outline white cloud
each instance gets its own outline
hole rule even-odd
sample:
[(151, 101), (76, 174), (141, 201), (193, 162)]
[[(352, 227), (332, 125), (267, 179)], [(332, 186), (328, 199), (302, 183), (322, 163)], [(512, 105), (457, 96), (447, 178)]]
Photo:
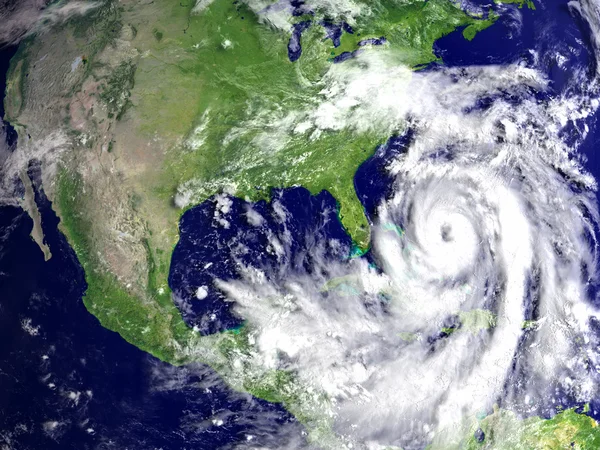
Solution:
[[(307, 274), (298, 264), (270, 277), (267, 268), (241, 267), (241, 280), (218, 283), (253, 330), (253, 368), (294, 370), (308, 390), (324, 393), (329, 400), (321, 405), (335, 416), (334, 429), (354, 443), (369, 447), (433, 442), (443, 449), (473, 425), (477, 414), (487, 411), (501, 395), (507, 394), (506, 407), (529, 408), (551, 397), (557, 384), (583, 402), (598, 393), (586, 367), (590, 357), (597, 364), (595, 353), (580, 350), (591, 347), (587, 320), (598, 313), (590, 306), (581, 266), (587, 266), (591, 275), (596, 273), (595, 237), (592, 221), (598, 220), (594, 178), (585, 172), (561, 135), (565, 127), (591, 115), (598, 107), (594, 82), (584, 94), (558, 96), (541, 101), (531, 92), (545, 91), (548, 82), (539, 72), (519, 65), (458, 68), (416, 73), (395, 64), (385, 51), (364, 53), (350, 63), (331, 67), (318, 105), (294, 116), (302, 118), (303, 130), (351, 129), (360, 133), (373, 130), (388, 133), (410, 126), (415, 133), (408, 149), (387, 167), (396, 180), (392, 197), (380, 205), (373, 231), (373, 250), (381, 273), (362, 260), (332, 261), (323, 257), (324, 246), (311, 249), (312, 270)], [(495, 316), (495, 323), (474, 333), (452, 333), (440, 336), (440, 331), (469, 311), (488, 310)], [(538, 301), (538, 325), (525, 336), (522, 323), (529, 318), (527, 305)], [(531, 387), (507, 382), (514, 374), (515, 355), (518, 368), (537, 382)], [(290, 256), (290, 242), (280, 238), (278, 254)], [(483, 97), (492, 99), (486, 108), (477, 105)], [(390, 224), (402, 227), (403, 233), (390, 232)]]
[(62, 24), (70, 18), (74, 16), (87, 14), (103, 4), (98, 1), (61, 1), (52, 3), (48, 5), (46, 1), (40, 0), (25, 0), (14, 4), (7, 8), (0, 8), (0, 42), (16, 43), (24, 37), (36, 33), (42, 33), (56, 25)]

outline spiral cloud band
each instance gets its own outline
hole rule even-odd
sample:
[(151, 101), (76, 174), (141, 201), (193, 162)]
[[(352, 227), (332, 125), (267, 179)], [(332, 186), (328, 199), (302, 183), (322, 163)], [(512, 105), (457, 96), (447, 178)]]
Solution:
[[(536, 413), (545, 403), (559, 404), (561, 394), (577, 402), (588, 402), (597, 392), (598, 355), (590, 325), (597, 313), (593, 291), (596, 275), (596, 182), (584, 169), (576, 150), (588, 132), (583, 120), (598, 109), (596, 81), (569, 94), (551, 95), (542, 73), (520, 66), (462, 68), (413, 73), (391, 64), (384, 51), (367, 53), (331, 70), (321, 103), (305, 113), (301, 132), (317, 133), (332, 128), (364, 131), (378, 126), (392, 133), (410, 127), (415, 133), (405, 152), (395, 158), (387, 169), (395, 178), (392, 195), (380, 204), (372, 228), (372, 252), (376, 265), (360, 257), (347, 261), (330, 261), (322, 255), (331, 242), (320, 243), (310, 250), (313, 271), (286, 264), (285, 275), (271, 276), (267, 268), (240, 266), (241, 280), (217, 282), (252, 329), (253, 356), (256, 367), (292, 370), (311, 392), (324, 394), (323, 408), (329, 409), (335, 431), (356, 448), (383, 448), (392, 445), (418, 449), (431, 442), (445, 448), (461, 439), (471, 429), (477, 415), (489, 413), (497, 402), (520, 413)], [(289, 231), (272, 237), (283, 261), (292, 244)], [(570, 5), (582, 12), (595, 4)]]

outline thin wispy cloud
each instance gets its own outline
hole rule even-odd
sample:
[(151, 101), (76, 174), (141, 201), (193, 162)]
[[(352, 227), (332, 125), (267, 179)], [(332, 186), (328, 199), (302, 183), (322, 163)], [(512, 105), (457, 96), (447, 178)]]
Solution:
[(84, 15), (102, 5), (102, 1), (61, 1), (51, 4), (45, 0), (23, 0), (12, 3), (8, 2), (0, 7), (0, 45), (14, 44), (31, 34), (36, 33), (41, 33), (51, 28), (56, 25), (63, 23), (72, 17)]

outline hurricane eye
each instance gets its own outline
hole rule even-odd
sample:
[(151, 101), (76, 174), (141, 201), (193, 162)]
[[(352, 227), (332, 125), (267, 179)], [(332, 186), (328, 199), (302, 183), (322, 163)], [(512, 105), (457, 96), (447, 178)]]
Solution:
[(452, 232), (452, 226), (449, 224), (444, 224), (440, 229), (440, 233), (441, 237), (444, 242), (450, 242), (454, 240), (454, 238)]

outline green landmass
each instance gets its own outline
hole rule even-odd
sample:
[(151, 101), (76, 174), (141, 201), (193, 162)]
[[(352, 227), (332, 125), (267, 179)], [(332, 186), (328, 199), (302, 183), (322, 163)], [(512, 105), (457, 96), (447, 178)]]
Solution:
[[(160, 295), (153, 287), (157, 274), (161, 272), (161, 268), (152, 265), (149, 271), (148, 298), (145, 302), (128, 290), (105, 266), (101, 255), (93, 251), (94, 245), (88, 232), (92, 225), (84, 213), (86, 207), (85, 202), (90, 200), (86, 196), (80, 176), (72, 172), (63, 171), (59, 176), (57, 194), (55, 201), (62, 214), (61, 226), (74, 250), (85, 272), (87, 287), (83, 300), (87, 309), (98, 318), (104, 327), (118, 332), (125, 339), (162, 360), (178, 365), (191, 361), (185, 354), (185, 347), (191, 341), (198, 340), (198, 335), (184, 323), (168, 291)], [(165, 276), (167, 271), (163, 268), (161, 276)]]
[[(137, 106), (145, 120), (141, 127), (149, 132), (177, 129), (183, 124), (199, 126), (204, 119), (208, 124), (203, 130), (202, 145), (192, 151), (174, 153), (165, 166), (162, 188), (170, 196), (176, 186), (187, 180), (195, 180), (194, 202), (199, 202), (220, 189), (229, 189), (235, 194), (255, 201), (269, 195), (269, 188), (302, 185), (315, 194), (326, 189), (339, 201), (341, 221), (359, 247), (365, 248), (369, 241), (369, 225), (354, 190), (353, 177), (357, 169), (388, 136), (382, 133), (358, 134), (349, 130), (325, 132), (316, 139), (307, 139), (307, 135), (280, 134), (271, 124), (284, 119), (286, 114), (305, 109), (316, 99), (322, 86), (316, 82), (307, 84), (306, 79), (318, 81), (331, 64), (328, 60), (332, 52), (339, 53), (368, 35), (385, 36), (401, 63), (415, 67), (426, 64), (436, 59), (431, 48), (435, 40), (462, 26), (473, 27), (474, 33), (491, 25), (496, 17), (483, 20), (469, 16), (447, 0), (435, 0), (426, 2), (412, 2), (399, 6), (396, 2), (372, 3), (374, 12), (365, 19), (359, 18), (355, 34), (344, 33), (340, 49), (334, 49), (318, 26), (311, 27), (302, 37), (303, 53), (297, 64), (289, 63), (287, 55), (288, 34), (261, 25), (258, 18), (245, 6), (237, 6), (225, 1), (215, 1), (199, 16), (191, 16), (185, 36), (170, 36), (165, 32), (161, 44), (169, 48), (176, 46), (185, 49), (189, 57), (170, 70), (170, 82), (151, 95), (144, 95)], [(202, 94), (194, 106), (188, 108), (196, 119), (181, 121), (180, 102), (182, 87), (191, 81)], [(141, 67), (136, 80), (142, 91), (156, 79), (157, 73), (153, 69), (148, 78)], [(263, 134), (271, 129), (270, 142), (265, 142)], [(234, 131), (235, 139), (227, 139)], [(264, 113), (265, 119), (255, 117)], [(145, 117), (145, 111), (153, 115)]]
[(25, 40), (20, 45), (16, 55), (11, 60), (9, 68), (7, 72), (7, 77), (4, 100), (5, 115), (4, 119), (14, 125), (13, 126), (17, 124), (17, 118), (22, 110), (23, 106), (23, 96), (22, 94), (28, 66), (27, 50), (29, 41)]
[(531, 10), (535, 10), (536, 8), (534, 3), (533, 0), (493, 0), (497, 3), (510, 4), (517, 4), (520, 9), (524, 6), (526, 6)]
[(538, 327), (538, 321), (534, 320), (527, 320), (522, 323), (522, 329), (526, 330), (535, 329)]
[(375, 2), (372, 7), (373, 14), (358, 18), (357, 23), (353, 28), (354, 34), (343, 32), (341, 39), (340, 47), (329, 50), (332, 57), (359, 49), (358, 42), (368, 39), (385, 37), (388, 46), (400, 55), (404, 64), (415, 67), (424, 65), (437, 59), (433, 51), (433, 45), (436, 40), (452, 32), (461, 27), (466, 27), (463, 33), (464, 37), (469, 40), (473, 39), (476, 33), (490, 26), (497, 20), (498, 16), (491, 12), (487, 18), (473, 17), (458, 9), (454, 3), (442, 0), (422, 2), (420, 1), (401, 3), (391, 0), (387, 0), (380, 2)]
[(278, 370), (261, 370), (252, 361), (248, 326), (208, 336), (202, 336), (184, 323), (178, 310), (172, 300), (170, 290), (159, 293), (154, 287), (155, 280), (164, 269), (152, 265), (150, 270), (147, 296), (146, 301), (140, 302), (139, 296), (127, 290), (115, 277), (102, 268), (101, 256), (86, 250), (93, 247), (85, 230), (91, 227), (84, 215), (76, 212), (87, 199), (82, 194), (81, 179), (76, 175), (63, 170), (58, 179), (60, 186), (56, 200), (64, 218), (61, 224), (71, 243), (85, 272), (88, 286), (83, 300), (87, 309), (98, 318), (103, 327), (117, 331), (123, 338), (164, 361), (177, 365), (199, 362), (209, 365), (233, 388), (274, 403), (282, 403), (311, 432), (311, 439), (321, 442), (333, 442), (333, 449), (337, 442), (331, 430), (331, 419), (318, 410), (319, 406), (327, 402), (326, 398), (307, 398), (305, 388), (290, 371)]
[(102, 90), (100, 97), (107, 105), (109, 119), (113, 117), (120, 119), (125, 112), (127, 108), (131, 103), (129, 99), (130, 93), (134, 86), (135, 66), (129, 61), (124, 61), (112, 72), (105, 85)]
[(459, 319), (461, 323), (461, 330), (473, 333), (477, 333), (481, 330), (487, 330), (496, 326), (496, 315), (489, 310), (481, 309), (476, 309), (469, 311), (463, 311), (459, 313)]
[[(312, 440), (337, 449), (331, 429), (332, 418), (323, 416), (328, 399), (318, 395), (308, 396), (306, 388), (290, 371), (260, 369), (252, 359), (249, 326), (205, 337), (184, 323), (167, 284), (171, 254), (177, 241), (177, 224), (183, 210), (173, 206), (173, 197), (184, 185), (191, 193), (185, 209), (223, 191), (252, 200), (270, 198), (272, 188), (302, 185), (315, 194), (327, 189), (338, 201), (340, 220), (356, 245), (357, 253), (369, 247), (369, 224), (352, 185), (356, 169), (389, 137), (376, 129), (367, 132), (345, 129), (324, 132), (307, 140), (307, 135), (282, 132), (281, 121), (315, 105), (333, 56), (356, 50), (361, 39), (386, 37), (385, 50), (395, 54), (398, 63), (416, 69), (435, 60), (433, 42), (459, 28), (468, 40), (498, 19), (492, 12), (486, 18), (472, 17), (447, 0), (367, 2), (372, 14), (357, 18), (354, 34), (343, 33), (341, 46), (336, 49), (315, 24), (302, 37), (303, 55), (295, 64), (287, 59), (288, 31), (261, 22), (247, 5), (217, 0), (198, 15), (191, 13), (193, 4), (162, 0), (148, 3), (125, 0), (110, 3), (84, 19), (73, 20), (57, 32), (56, 40), (70, 44), (55, 55), (56, 67), (68, 67), (75, 56), (83, 59), (82, 69), (62, 75), (69, 89), (60, 87), (56, 109), (63, 112), (62, 120), (82, 142), (63, 158), (55, 182), (53, 199), (65, 233), (85, 271), (88, 287), (83, 301), (104, 327), (119, 333), (126, 341), (175, 366), (196, 361), (211, 365), (231, 387), (270, 401), (283, 403), (308, 429)], [(45, 71), (52, 58), (42, 59), (52, 45), (41, 38), (24, 43), (10, 66), (6, 100), (7, 117), (19, 126), (19, 133), (30, 133), (41, 140), (55, 124), (32, 114), (40, 87), (28, 73)], [(476, 447), (492, 442), (499, 422), (553, 436), (560, 430), (580, 442), (595, 442), (595, 422), (585, 415), (565, 412), (550, 421), (528, 419), (522, 422), (496, 411), (503, 417), (481, 422), (488, 441), (468, 444)], [(464, 318), (475, 329), (494, 325), (489, 317)], [(330, 287), (352, 286), (351, 279)], [(86, 113), (80, 117), (73, 112), (78, 108)], [(363, 51), (379, 51), (374, 46)]]
[(406, 332), (401, 332), (397, 334), (403, 341), (408, 342), (412, 342), (418, 340), (420, 337), (420, 335), (416, 333)]
[(499, 16), (490, 10), (488, 14), (488, 18), (485, 20), (475, 22), (467, 26), (463, 31), (463, 37), (469, 41), (473, 40), (478, 33), (483, 30), (487, 28), (497, 20)]
[[(134, 39), (144, 39), (145, 55), (134, 63), (126, 59), (109, 72), (99, 96), (108, 107), (108, 118), (120, 119), (126, 111), (134, 119), (135, 132), (150, 139), (155, 136), (186, 136), (184, 143), (169, 150), (152, 177), (141, 180), (145, 185), (138, 197), (142, 203), (154, 200), (170, 205), (175, 191), (184, 183), (189, 182), (192, 199), (188, 207), (224, 190), (251, 200), (269, 198), (271, 188), (302, 185), (315, 194), (328, 190), (338, 200), (340, 220), (359, 248), (367, 248), (369, 240), (369, 224), (354, 190), (353, 177), (356, 170), (388, 136), (374, 132), (358, 134), (352, 130), (324, 132), (314, 140), (304, 136), (269, 136), (270, 143), (260, 138), (281, 109), (287, 113), (304, 108), (318, 98), (319, 83), (306, 83), (307, 78), (320, 78), (332, 63), (328, 60), (333, 48), (315, 25), (303, 40), (304, 52), (298, 64), (290, 63), (287, 57), (288, 33), (259, 23), (258, 17), (245, 5), (216, 0), (200, 15), (190, 15), (190, 9), (173, 2), (161, 2), (162, 13), (160, 32), (156, 23), (132, 24)], [(178, 360), (163, 338), (186, 333), (184, 325), (172, 307), (166, 281), (172, 245), (157, 245), (151, 232), (153, 218), (148, 215), (142, 218), (148, 234), (143, 241), (148, 269), (147, 291), (143, 301), (127, 293), (123, 283), (111, 267), (89, 256), (101, 246), (103, 236), (95, 237), (95, 222), (85, 223), (85, 216), (95, 198), (81, 197), (76, 205), (68, 202), (70, 185), (67, 181), (58, 184), (59, 208), (70, 240), (85, 263), (89, 284), (85, 302), (107, 327), (121, 333), (131, 342), (168, 361)], [(370, 35), (384, 35), (403, 63), (416, 67), (434, 60), (432, 45), (435, 40), (460, 26), (476, 26), (478, 30), (491, 25), (493, 18), (483, 20), (471, 17), (446, 0), (434, 0), (426, 2), (411, 2), (400, 8), (392, 1), (373, 6), (374, 12), (359, 23), (353, 39)], [(118, 136), (107, 145), (112, 154), (119, 143)], [(178, 212), (168, 211), (170, 219), (178, 219)], [(169, 311), (164, 316), (150, 311)]]
[(489, 310), (479, 309), (475, 309), (468, 311), (462, 311), (458, 313), (459, 324), (455, 327), (442, 327), (441, 332), (449, 336), (450, 335), (457, 332), (468, 332), (475, 334), (482, 330), (487, 330), (496, 327), (496, 315)]
[(560, 412), (550, 419), (535, 417), (520, 419), (513, 413), (505, 410), (497, 409), (494, 413), (482, 420), (479, 425), (484, 434), (484, 440), (480, 442), (473, 436), (464, 447), (468, 450), (486, 449), (505, 450), (545, 450), (566, 449), (589, 450), (600, 448), (600, 430), (596, 421), (587, 415), (578, 413), (573, 408)]

